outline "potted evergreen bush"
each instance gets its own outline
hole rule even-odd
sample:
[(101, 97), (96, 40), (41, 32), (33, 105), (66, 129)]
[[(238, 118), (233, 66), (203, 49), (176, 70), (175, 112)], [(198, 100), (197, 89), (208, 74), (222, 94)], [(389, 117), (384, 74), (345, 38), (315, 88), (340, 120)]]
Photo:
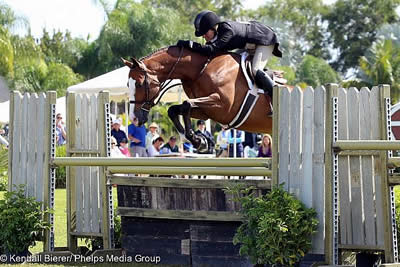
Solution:
[(240, 255), (244, 255), (249, 257), (251, 262), (257, 266), (296, 266), (304, 256), (311, 248), (311, 235), (316, 232), (318, 223), (315, 210), (307, 207), (293, 196), (284, 190), (282, 184), (267, 194), (262, 196), (255, 196), (253, 187), (244, 188), (240, 186), (231, 187), (225, 191), (234, 195), (233, 200), (241, 204), (241, 212), (244, 217), (242, 225), (238, 228), (233, 240), (234, 244), (240, 244)]
[(14, 255), (25, 256), (29, 254), (28, 248), (33, 245), (35, 245), (35, 241), (41, 236), (44, 230), (50, 228), (50, 225), (44, 220), (44, 216), (49, 214), (52, 211), (48, 210), (43, 211), (41, 202), (36, 201), (34, 197), (25, 197), (25, 185), (20, 185), (14, 189), (16, 190), (4, 193), (4, 199), (0, 200), (0, 224), (2, 228), (0, 232), (0, 252), (10, 255)]

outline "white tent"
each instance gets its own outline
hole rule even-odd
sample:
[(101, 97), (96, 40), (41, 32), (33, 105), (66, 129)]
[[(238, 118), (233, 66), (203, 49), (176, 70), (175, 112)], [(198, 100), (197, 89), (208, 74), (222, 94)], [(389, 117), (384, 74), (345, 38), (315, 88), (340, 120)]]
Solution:
[(61, 114), (63, 117), (64, 122), (67, 120), (65, 119), (67, 114), (66, 113), (66, 98), (65, 96), (63, 97), (57, 98), (56, 103), (56, 114), (61, 113)]
[[(67, 92), (86, 93), (98, 93), (103, 90), (108, 90), (110, 93), (110, 99), (119, 102), (123, 100), (127, 100), (129, 97), (129, 91), (127, 85), (129, 71), (129, 67), (125, 66), (115, 70), (86, 81), (69, 87)], [(185, 95), (181, 93), (183, 89), (179, 86), (173, 88), (164, 95), (162, 99), (163, 102), (179, 102), (185, 99), (187, 99)]]
[(111, 100), (119, 101), (128, 98), (128, 94), (127, 81), (129, 72), (129, 68), (126, 66), (107, 73), (86, 81), (69, 87), (67, 92), (86, 93), (98, 93), (103, 90), (109, 90)]
[(9, 121), (9, 101), (5, 101), (7, 102), (0, 103), (0, 123), (8, 123)]

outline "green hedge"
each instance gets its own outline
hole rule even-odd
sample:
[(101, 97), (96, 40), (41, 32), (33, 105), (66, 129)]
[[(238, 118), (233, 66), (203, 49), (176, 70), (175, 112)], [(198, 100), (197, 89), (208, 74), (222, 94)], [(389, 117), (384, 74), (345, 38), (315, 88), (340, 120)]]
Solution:
[[(56, 167), (56, 188), (66, 188), (66, 166)], [(66, 146), (64, 145), (62, 146), (57, 146), (56, 149), (56, 157), (66, 157)]]

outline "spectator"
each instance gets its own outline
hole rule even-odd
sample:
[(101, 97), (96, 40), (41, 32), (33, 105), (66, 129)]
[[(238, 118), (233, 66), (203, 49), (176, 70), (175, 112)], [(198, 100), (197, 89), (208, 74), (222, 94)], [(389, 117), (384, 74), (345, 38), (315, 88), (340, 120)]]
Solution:
[(57, 144), (58, 146), (63, 145), (66, 143), (66, 128), (63, 121), (62, 120), (62, 116), (59, 112), (56, 116), (56, 136)]
[(159, 135), (158, 132), (157, 134), (158, 126), (155, 122), (151, 123), (149, 127), (149, 131), (147, 132), (146, 139), (146, 146), (147, 152), (153, 144), (153, 141), (160, 136)]
[(4, 132), (1, 134), (4, 136), (7, 138), (8, 138), (9, 128), (9, 124), (7, 124), (9, 123), (5, 124), (3, 128)]
[(177, 140), (175, 136), (171, 136), (168, 142), (163, 146), (162, 147), (160, 151), (160, 155), (161, 154), (178, 153), (179, 152), (178, 145), (177, 147), (176, 142)]
[(120, 144), (119, 148), (122, 153), (123, 154), (127, 157), (131, 157), (130, 151), (128, 145), (128, 140), (125, 138), (123, 138), (120, 143)]
[(268, 134), (264, 134), (266, 135), (263, 135), (260, 146), (259, 148), (257, 157), (271, 157), (272, 155), (272, 139), (270, 135)]
[(228, 135), (229, 133), (224, 126), (218, 134), (217, 139), (217, 144), (219, 147), (220, 148), (218, 154), (217, 152), (217, 157), (228, 157)]
[[(234, 129), (231, 129), (228, 133), (229, 153), (229, 157), (243, 157), (243, 146), (242, 142), (244, 141), (244, 131), (238, 130), (236, 130), (236, 139), (234, 133), (235, 132)], [(234, 155), (234, 144), (236, 144), (236, 155)]]
[(153, 157), (160, 154), (160, 150), (164, 142), (164, 140), (163, 138), (159, 136), (153, 140), (152, 144), (149, 148), (148, 151), (148, 155), (149, 157)]
[(254, 149), (257, 151), (258, 150), (257, 137), (257, 133), (245, 132), (245, 136), (243, 145), (244, 147), (249, 146), (249, 148)]
[(125, 156), (120, 150), (117, 146), (117, 144), (116, 140), (112, 135), (111, 140), (111, 152), (110, 150), (111, 157), (122, 158), (120, 157), (125, 157)]
[(202, 135), (207, 138), (208, 144), (208, 149), (207, 153), (212, 154), (214, 150), (215, 143), (214, 138), (208, 130), (207, 132), (205, 125), (205, 121), (203, 120), (198, 120), (197, 123), (197, 128), (198, 128), (195, 132), (195, 134)]
[(121, 146), (120, 145), (122, 139), (127, 139), (126, 133), (122, 130), (120, 129), (122, 122), (123, 121), (119, 118), (114, 120), (112, 126), (111, 135), (115, 138), (117, 142), (117, 146)]
[(131, 141), (130, 150), (132, 158), (133, 157), (147, 157), (147, 154), (145, 146), (146, 146), (146, 138), (145, 140), (146, 134), (146, 129), (144, 125), (140, 126), (138, 126), (138, 119), (135, 117), (132, 122), (133, 123), (128, 126), (128, 134), (129, 138)]

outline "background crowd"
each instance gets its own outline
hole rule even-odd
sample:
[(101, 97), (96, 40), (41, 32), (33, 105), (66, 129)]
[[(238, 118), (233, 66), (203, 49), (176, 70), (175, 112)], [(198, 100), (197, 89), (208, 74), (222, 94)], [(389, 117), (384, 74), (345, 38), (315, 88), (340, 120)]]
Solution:
[[(133, 119), (126, 132), (122, 125), (122, 119), (118, 118), (113, 120), (111, 133), (112, 137), (112, 146), (111, 155), (114, 157), (152, 157), (161, 155), (172, 154), (180, 155), (183, 153), (197, 153), (196, 149), (194, 149), (191, 143), (179, 140), (175, 135), (161, 137), (161, 130), (155, 122), (150, 123), (147, 129), (144, 125), (139, 126), (136, 118)], [(262, 136), (258, 134), (246, 132), (240, 130), (228, 129), (222, 127), (220, 131), (214, 135), (206, 129), (205, 121), (199, 119), (196, 123), (197, 127), (195, 134), (202, 135), (207, 139), (209, 146), (209, 150), (202, 154), (211, 154), (217, 157), (272, 157), (272, 139), (270, 135), (266, 134)]]

